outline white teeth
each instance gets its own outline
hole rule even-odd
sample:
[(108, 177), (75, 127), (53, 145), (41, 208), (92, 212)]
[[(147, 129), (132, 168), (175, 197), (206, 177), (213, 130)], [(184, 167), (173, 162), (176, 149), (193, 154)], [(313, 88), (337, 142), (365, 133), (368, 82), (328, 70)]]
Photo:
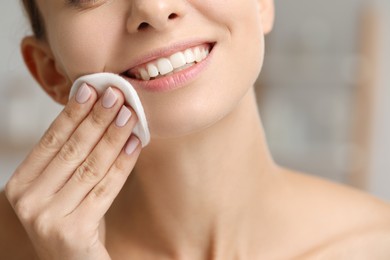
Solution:
[(174, 69), (180, 68), (182, 66), (186, 64), (186, 60), (184, 54), (181, 52), (174, 53), (176, 54), (171, 55), (169, 59)]
[(153, 64), (149, 63), (148, 65), (147, 63), (147, 71), (150, 77), (157, 77), (155, 76), (159, 75), (159, 71), (157, 67)]
[(195, 60), (196, 62), (200, 62), (202, 59), (202, 57), (200, 49), (197, 47), (194, 49)]
[(150, 77), (147, 71), (143, 68), (141, 68), (140, 71), (140, 75), (143, 80), (150, 80)]
[(153, 78), (159, 78), (163, 76), (167, 76), (192, 66), (196, 63), (203, 61), (208, 55), (209, 51), (206, 47), (197, 47), (188, 49), (183, 52), (179, 52), (175, 53), (168, 58), (161, 58), (149, 63), (147, 63), (145, 67), (139, 67), (137, 71), (133, 77), (147, 81)]
[(185, 49), (184, 55), (186, 59), (186, 63), (191, 63), (195, 61), (195, 57), (191, 49), (187, 49), (186, 51)]
[(165, 58), (161, 58), (157, 60), (157, 66), (160, 73), (162, 75), (168, 74), (168, 73), (173, 71), (173, 67), (169, 59)]
[(208, 50), (207, 49), (203, 49), (201, 52), (201, 54), (202, 60), (206, 58), (208, 55)]

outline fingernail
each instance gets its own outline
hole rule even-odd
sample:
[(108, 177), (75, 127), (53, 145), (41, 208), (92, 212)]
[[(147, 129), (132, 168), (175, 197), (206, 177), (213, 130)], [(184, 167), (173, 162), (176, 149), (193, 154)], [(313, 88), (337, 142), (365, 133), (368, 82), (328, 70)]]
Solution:
[(85, 83), (84, 82), (78, 90), (76, 96), (76, 101), (81, 104), (83, 104), (88, 101), (89, 97), (90, 99), (91, 93), (92, 93), (90, 87)]
[(116, 125), (119, 127), (123, 127), (128, 122), (130, 118), (132, 113), (131, 112), (126, 106), (122, 106), (122, 107), (116, 119)]
[(110, 87), (105, 91), (102, 102), (103, 107), (107, 108), (107, 109), (112, 107), (115, 103), (117, 101), (117, 97), (115, 93), (111, 87)]
[(131, 155), (135, 150), (140, 142), (138, 138), (136, 136), (132, 135), (128, 141), (125, 147), (125, 153), (129, 155)]

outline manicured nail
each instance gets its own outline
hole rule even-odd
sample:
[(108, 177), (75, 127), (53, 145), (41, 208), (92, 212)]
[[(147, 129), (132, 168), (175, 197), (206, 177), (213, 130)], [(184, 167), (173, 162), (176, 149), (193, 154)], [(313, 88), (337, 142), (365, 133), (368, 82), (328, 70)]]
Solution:
[(116, 125), (119, 127), (123, 127), (129, 120), (132, 114), (130, 110), (125, 106), (122, 106), (122, 107), (116, 119)]
[(111, 87), (110, 87), (105, 91), (102, 102), (103, 107), (107, 108), (107, 109), (112, 107), (116, 102), (117, 101), (117, 97), (115, 93)]
[(127, 143), (125, 147), (125, 153), (129, 155), (131, 155), (135, 150), (140, 142), (138, 138), (136, 136), (132, 135), (131, 136)]
[(76, 101), (81, 104), (83, 104), (88, 101), (89, 97), (90, 99), (91, 93), (92, 93), (90, 87), (85, 83), (84, 82), (78, 90), (76, 96)]

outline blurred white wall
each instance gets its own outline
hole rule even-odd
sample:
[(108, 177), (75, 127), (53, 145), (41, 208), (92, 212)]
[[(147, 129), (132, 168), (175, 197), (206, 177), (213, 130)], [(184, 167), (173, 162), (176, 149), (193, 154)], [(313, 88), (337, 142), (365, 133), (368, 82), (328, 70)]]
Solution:
[(264, 95), (261, 99), (260, 108), (271, 150), (277, 162), (288, 167), (329, 178), (336, 181), (347, 182), (349, 164), (348, 159), (350, 151), (355, 149), (350, 136), (349, 126), (352, 120), (353, 98), (356, 91), (359, 54), (357, 40), (359, 32), (359, 18), (362, 8), (363, 0), (324, 1), (320, 0), (295, 0), (293, 1), (275, 1), (276, 7), (276, 23), (273, 31), (267, 38), (267, 46), (264, 69), (260, 79), (266, 87)]

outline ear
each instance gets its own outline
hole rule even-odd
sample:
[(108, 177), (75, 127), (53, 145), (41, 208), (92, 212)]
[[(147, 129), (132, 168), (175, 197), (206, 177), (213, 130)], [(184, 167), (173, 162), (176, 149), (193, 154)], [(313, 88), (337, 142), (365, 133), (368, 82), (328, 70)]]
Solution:
[(47, 94), (58, 103), (65, 105), (68, 100), (68, 96), (70, 89), (70, 82), (66, 76), (58, 68), (48, 43), (44, 40), (40, 40), (33, 36), (28, 36), (23, 39), (21, 45), (21, 50), (24, 61), (32, 75)]
[(271, 32), (274, 24), (275, 14), (274, 0), (258, 0), (260, 5), (260, 9), (262, 20), (264, 34), (267, 34)]

